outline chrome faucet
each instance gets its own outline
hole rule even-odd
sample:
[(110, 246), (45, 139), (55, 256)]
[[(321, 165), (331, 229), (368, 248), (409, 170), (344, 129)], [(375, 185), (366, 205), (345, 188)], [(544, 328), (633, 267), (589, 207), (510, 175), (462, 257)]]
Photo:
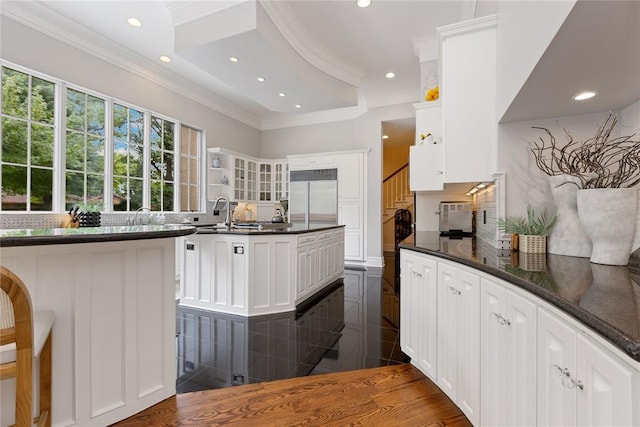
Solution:
[(228, 227), (231, 227), (231, 212), (230, 203), (228, 198), (224, 196), (219, 196), (215, 201), (214, 205), (213, 206), (214, 215), (220, 201), (224, 201), (226, 204), (226, 208), (227, 210), (225, 218), (224, 225)]
[[(141, 207), (136, 210), (136, 211), (134, 219), (134, 225), (138, 225), (138, 213), (142, 211), (142, 210), (146, 210), (150, 212), (151, 212), (151, 209), (146, 207)], [(141, 220), (142, 222), (142, 219)]]

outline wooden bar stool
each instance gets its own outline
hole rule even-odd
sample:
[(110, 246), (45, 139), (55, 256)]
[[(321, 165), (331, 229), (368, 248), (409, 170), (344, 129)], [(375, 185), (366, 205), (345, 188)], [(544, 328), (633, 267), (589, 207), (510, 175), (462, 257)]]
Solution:
[[(49, 311), (39, 311), (33, 314), (31, 301), (28, 290), (20, 278), (4, 267), (0, 266), (0, 380), (16, 377), (15, 427), (31, 427), (35, 422), (37, 426), (51, 426), (51, 333), (55, 315)], [(39, 358), (39, 416), (33, 420), (33, 358)]]

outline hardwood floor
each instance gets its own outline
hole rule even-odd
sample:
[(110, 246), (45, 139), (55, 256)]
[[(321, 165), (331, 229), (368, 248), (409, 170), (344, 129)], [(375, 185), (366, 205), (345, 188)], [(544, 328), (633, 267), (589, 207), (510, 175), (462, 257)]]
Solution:
[(437, 386), (409, 364), (402, 364), (376, 368), (311, 376), (218, 389), (176, 395), (114, 426), (206, 426), (231, 425), (260, 427), (267, 426), (288, 426), (305, 424), (319, 426), (471, 426), (470, 422)]

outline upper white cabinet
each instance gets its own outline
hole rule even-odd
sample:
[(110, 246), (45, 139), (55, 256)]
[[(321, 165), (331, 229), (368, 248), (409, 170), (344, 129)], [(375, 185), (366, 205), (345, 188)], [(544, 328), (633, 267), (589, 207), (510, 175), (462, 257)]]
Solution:
[(213, 149), (207, 149), (207, 200), (214, 200), (221, 195), (231, 199), (234, 197), (234, 189), (233, 185), (234, 175), (234, 164), (235, 160), (232, 154), (226, 153)]
[(481, 278), (481, 371), (483, 377), (481, 383), (481, 424), (489, 426), (534, 426), (536, 422), (536, 355), (537, 307), (534, 302), (502, 285), (497, 281)]
[(313, 155), (288, 156), (288, 159), (290, 170), (295, 171), (299, 170), (322, 169), (337, 168), (337, 159), (336, 155), (330, 154), (311, 154)]
[[(497, 160), (496, 85), (496, 33), (497, 15), (492, 15), (437, 28), (441, 43), (441, 65), (442, 69), (441, 96), (443, 116), (444, 162), (445, 182), (453, 183), (490, 180), (496, 168)], [(416, 128), (416, 134), (422, 132)]]
[(437, 319), (438, 326), (437, 341), (437, 384), (460, 408), (474, 425), (479, 423), (480, 393), (480, 278), (467, 270), (447, 263), (438, 262), (438, 283), (437, 298), (438, 302)]
[(400, 343), (402, 351), (411, 358), (411, 362), (430, 378), (436, 382), (436, 366), (437, 348), (436, 343), (437, 323), (437, 274), (436, 261), (428, 258), (405, 250), (401, 250), (401, 277), (402, 283), (400, 303), (400, 312), (401, 318)]
[[(415, 145), (410, 147), (409, 173), (410, 177), (410, 191), (427, 191), (442, 190), (444, 182), (444, 151), (446, 147), (442, 141), (442, 111), (440, 102), (425, 102), (413, 105), (416, 109), (416, 132)], [(421, 134), (426, 135), (430, 133), (430, 138), (421, 139)]]
[(633, 413), (639, 386), (638, 373), (583, 333), (577, 330), (559, 316), (554, 315), (550, 310), (539, 308), (538, 320), (538, 425), (553, 425), (576, 426), (590, 425), (623, 426), (637, 425), (638, 420)]

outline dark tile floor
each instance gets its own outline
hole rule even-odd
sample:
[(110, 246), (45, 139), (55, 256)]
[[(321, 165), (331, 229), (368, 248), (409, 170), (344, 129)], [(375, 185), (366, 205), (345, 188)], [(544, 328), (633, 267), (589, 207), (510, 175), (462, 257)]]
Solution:
[(301, 376), (382, 366), (406, 362), (407, 358), (399, 348), (399, 301), (393, 285), (393, 258), (386, 260), (387, 272), (345, 270), (345, 278), (331, 287), (301, 311), (250, 318), (177, 306), (177, 389), (178, 393)]

